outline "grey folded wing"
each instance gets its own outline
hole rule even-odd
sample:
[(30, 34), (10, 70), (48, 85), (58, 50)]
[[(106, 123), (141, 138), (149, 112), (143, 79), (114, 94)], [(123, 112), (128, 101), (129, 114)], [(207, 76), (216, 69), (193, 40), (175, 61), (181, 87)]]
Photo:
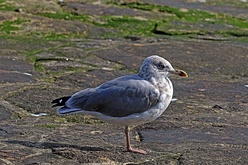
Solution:
[(117, 117), (122, 117), (127, 116), (134, 113), (139, 113), (143, 112), (147, 110), (156, 104), (157, 104), (160, 95), (158, 90), (152, 85), (148, 82), (144, 80), (139, 78), (135, 79), (121, 78), (123, 79), (118, 79), (110, 81), (96, 88), (89, 88), (76, 93), (66, 102), (66, 107), (74, 109), (78, 108), (87, 111), (94, 111), (99, 112), (106, 115)]

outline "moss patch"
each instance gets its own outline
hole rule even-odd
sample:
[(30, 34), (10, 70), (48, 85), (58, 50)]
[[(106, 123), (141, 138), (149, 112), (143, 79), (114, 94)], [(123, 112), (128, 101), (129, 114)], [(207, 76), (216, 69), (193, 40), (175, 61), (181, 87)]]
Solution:
[(141, 3), (137, 2), (138, 3), (125, 3), (120, 5), (125, 7), (137, 9), (142, 10), (146, 10), (156, 12), (158, 12), (170, 14), (166, 16), (169, 17), (174, 17), (174, 19), (179, 19), (187, 21), (192, 22), (203, 20), (207, 18), (214, 18), (215, 16), (215, 14), (209, 13), (204, 11), (196, 10), (192, 10), (184, 9), (184, 10), (172, 7), (150, 4)]
[[(1, 37), (7, 38), (11, 36), (18, 38), (31, 38), (44, 41), (56, 41), (71, 38), (90, 38), (96, 36), (100, 38), (124, 38), (128, 36), (155, 36), (155, 34), (177, 36), (208, 35), (220, 35), (226, 37), (246, 37), (248, 33), (247, 26), (248, 28), (248, 22), (246, 19), (242, 19), (218, 13), (213, 13), (199, 10), (183, 9), (166, 6), (151, 4), (137, 2), (133, 3), (119, 3), (119, 1), (110, 1), (107, 5), (116, 5), (123, 8), (127, 8), (147, 11), (154, 14), (154, 16), (159, 15), (159, 17), (141, 18), (133, 16), (122, 16), (108, 15), (89, 16), (85, 14), (80, 14), (73, 12), (64, 11), (62, 8), (58, 8), (55, 12), (47, 10), (46, 11), (42, 10), (33, 14), (41, 17), (35, 17), (36, 20), (32, 21), (30, 17), (30, 24), (27, 19), (20, 17), (14, 20), (7, 20), (0, 23)], [(35, 27), (38, 23), (44, 21), (44, 25), (47, 23), (51, 26), (41, 26)], [(6, 6), (6, 1), (0, 0), (0, 10), (2, 6)], [(50, 19), (53, 19), (52, 24)], [(31, 28), (25, 28), (29, 26)]]
[(57, 125), (55, 124), (50, 123), (52, 124), (37, 124), (33, 126), (40, 128), (45, 128), (54, 129), (60, 126)]
[(61, 40), (69, 38), (73, 38), (77, 36), (74, 35), (69, 33), (67, 34), (52, 32), (33, 32), (29, 34), (26, 36), (31, 37), (36, 37), (42, 40), (47, 41), (52, 41)]
[(112, 28), (120, 31), (119, 36), (134, 35), (144, 36), (145, 35), (150, 35), (151, 33), (151, 29), (153, 26), (153, 20), (147, 21), (149, 20), (140, 20), (132, 17), (126, 16), (121, 17), (111, 16), (105, 16), (101, 17), (101, 23), (97, 22), (94, 22), (93, 21), (94, 25), (107, 28)]
[(89, 124), (108, 124), (102, 121), (87, 115), (83, 114), (78, 114), (76, 115), (69, 115), (61, 117), (62, 116), (52, 116), (52, 117), (55, 122), (64, 123), (68, 122), (69, 123), (74, 123)]
[[(247, 20), (234, 17), (223, 14), (217, 13), (210, 13), (205, 11), (197, 10), (186, 9), (182, 9), (166, 6), (142, 3), (137, 2), (133, 3), (123, 3), (119, 4), (114, 1), (108, 3), (111, 3), (118, 6), (131, 8), (140, 10), (151, 11), (151, 12), (165, 14), (165, 16), (161, 18), (155, 20), (143, 21), (137, 22), (135, 27), (134, 22), (131, 23), (130, 17), (128, 21), (124, 21), (130, 25), (124, 25), (126, 28), (120, 29), (125, 31), (131, 30), (134, 34), (139, 35), (139, 33), (148, 34), (148, 30), (151, 26), (151, 24), (157, 24), (159, 29), (155, 28), (151, 31), (157, 34), (172, 35), (190, 35), (194, 34), (201, 35), (212, 33), (228, 36), (247, 36), (248, 32), (247, 30), (248, 24)], [(107, 21), (107, 25), (119, 28), (120, 26), (123, 27), (123, 23), (120, 23), (120, 20), (112, 19)], [(221, 27), (222, 25), (224, 29), (230, 29), (230, 32), (227, 30), (224, 31), (217, 28)], [(134, 24), (134, 29), (128, 28), (130, 26), (131, 28)], [(139, 28), (139, 25), (141, 25), (142, 28)], [(156, 33), (160, 31), (162, 33)], [(201, 25), (202, 27), (198, 26)]]
[(12, 11), (16, 10), (16, 7), (10, 5), (6, 3), (6, 0), (0, 0), (0, 10), (3, 11)]
[(87, 15), (79, 14), (81, 15), (71, 13), (63, 12), (57, 12), (55, 13), (40, 13), (36, 14), (38, 15), (54, 19), (58, 19), (71, 20), (78, 20), (83, 21), (83, 22), (88, 20), (88, 16)]
[(21, 30), (21, 26), (20, 25), (26, 22), (28, 22), (28, 20), (24, 19), (18, 19), (20, 18), (13, 20), (9, 20), (5, 21), (0, 24), (0, 31), (3, 33), (7, 34), (14, 33), (16, 31)]

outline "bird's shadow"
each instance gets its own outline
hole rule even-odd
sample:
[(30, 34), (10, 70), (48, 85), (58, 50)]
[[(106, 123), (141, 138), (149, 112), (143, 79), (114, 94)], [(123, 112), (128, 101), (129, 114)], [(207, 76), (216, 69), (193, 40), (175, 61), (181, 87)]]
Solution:
[(83, 151), (106, 151), (108, 150), (99, 147), (83, 146), (74, 145), (68, 144), (59, 143), (47, 142), (32, 142), (28, 141), (12, 140), (8, 140), (4, 142), (12, 144), (18, 144), (28, 147), (40, 148), (47, 149), (64, 148), (72, 148), (77, 149)]

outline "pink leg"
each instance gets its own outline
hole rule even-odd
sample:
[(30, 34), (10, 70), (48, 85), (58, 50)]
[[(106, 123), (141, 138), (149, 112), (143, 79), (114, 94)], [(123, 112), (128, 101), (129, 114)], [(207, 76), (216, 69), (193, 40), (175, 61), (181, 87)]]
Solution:
[(130, 143), (129, 130), (128, 126), (125, 126), (125, 131), (126, 139), (126, 143), (127, 151), (130, 152), (142, 154), (147, 154), (147, 152), (143, 150), (132, 148)]

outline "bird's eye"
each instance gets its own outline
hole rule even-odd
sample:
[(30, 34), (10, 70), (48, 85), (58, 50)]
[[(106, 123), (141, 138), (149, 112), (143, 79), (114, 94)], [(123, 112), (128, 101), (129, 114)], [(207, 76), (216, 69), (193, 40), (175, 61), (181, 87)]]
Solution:
[(158, 69), (163, 70), (165, 67), (165, 65), (161, 63), (160, 62), (157, 66)]

